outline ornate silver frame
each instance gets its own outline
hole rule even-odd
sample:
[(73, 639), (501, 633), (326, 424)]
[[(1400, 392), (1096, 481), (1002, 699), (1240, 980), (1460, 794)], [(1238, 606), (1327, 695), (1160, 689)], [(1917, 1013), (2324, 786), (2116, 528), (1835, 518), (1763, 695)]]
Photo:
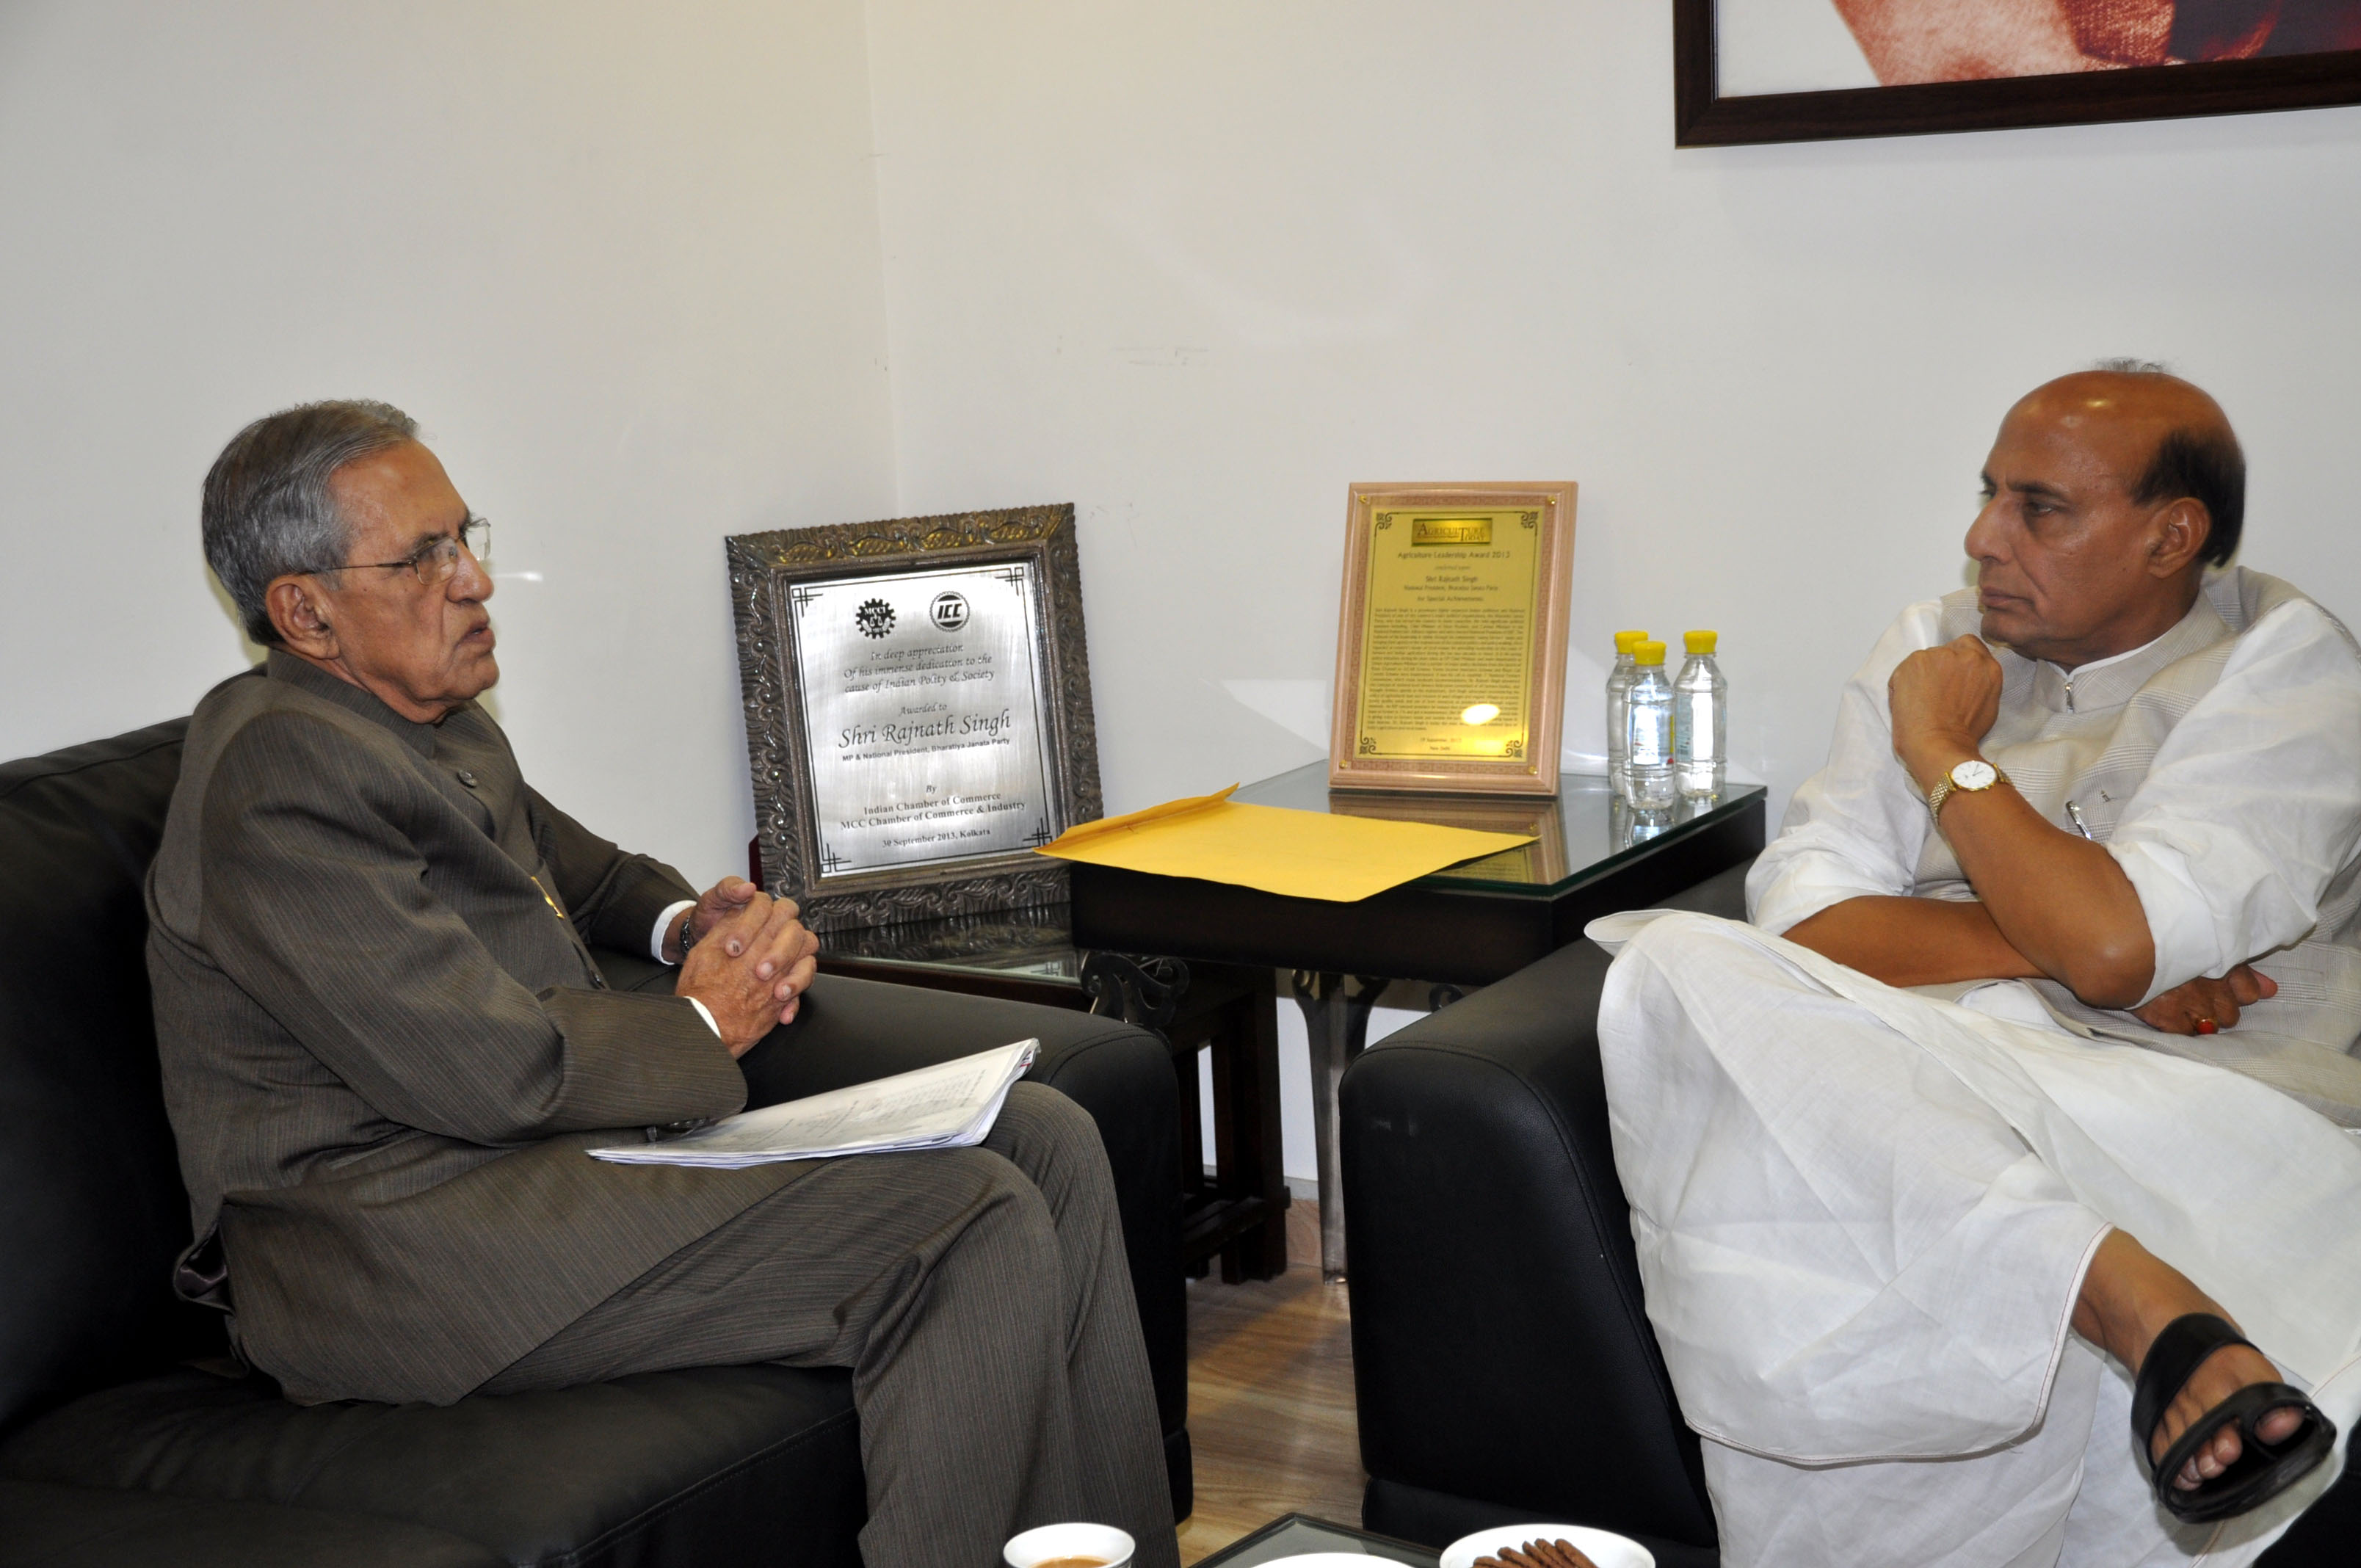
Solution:
[(812, 929), (825, 931), (1063, 903), (1069, 887), (1065, 865), (1024, 850), (977, 855), (951, 862), (838, 876), (818, 891), (819, 842), (795, 639), (789, 632), (786, 593), (794, 585), (851, 580), (923, 567), (1033, 562), (1038, 655), (1045, 684), (1046, 757), (1056, 819), (1049, 833), (1104, 816), (1072, 507), (1063, 504), (765, 532), (726, 538), (763, 880), (767, 892), (797, 899)]

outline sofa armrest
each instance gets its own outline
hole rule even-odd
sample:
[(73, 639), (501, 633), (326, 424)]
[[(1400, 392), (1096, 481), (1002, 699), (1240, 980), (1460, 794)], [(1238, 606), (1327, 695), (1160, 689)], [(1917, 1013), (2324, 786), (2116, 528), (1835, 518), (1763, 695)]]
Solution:
[(1717, 1541), (1695, 1438), (1685, 1427), (1644, 1309), (1623, 1194), (1613, 1164), (1595, 1022), (1608, 957), (1580, 941), (1371, 1047), (1345, 1075), (1340, 1094), (1359, 1431), (1364, 1466), (1375, 1479), (1702, 1547)]
[[(779, 1102), (944, 1061), (1027, 1037), (1038, 1037), (1041, 1046), (1027, 1079), (1058, 1090), (1092, 1115), (1101, 1133), (1114, 1176), (1132, 1279), (1166, 1434), (1181, 1431), (1187, 1414), (1185, 1283), (1182, 1270), (1177, 1082), (1166, 1047), (1147, 1029), (1081, 1011), (823, 974), (817, 977), (794, 1024), (771, 1035), (741, 1059), (753, 1105)], [(670, 991), (675, 970), (641, 957), (601, 951), (596, 955), (609, 983), (622, 989)]]

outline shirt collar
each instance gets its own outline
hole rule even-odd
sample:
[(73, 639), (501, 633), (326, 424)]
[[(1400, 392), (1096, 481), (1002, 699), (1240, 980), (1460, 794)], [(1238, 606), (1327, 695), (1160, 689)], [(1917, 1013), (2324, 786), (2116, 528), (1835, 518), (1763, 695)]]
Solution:
[(285, 682), (340, 706), (391, 732), (423, 757), (435, 756), (437, 727), (411, 721), (399, 715), (373, 694), (280, 648), (268, 652), (265, 667), (268, 677)]
[(2035, 663), (2032, 695), (2044, 706), (2056, 712), (2086, 713), (2122, 706), (2168, 665), (2203, 650), (2233, 633), (2205, 596), (2200, 595), (2181, 620), (2159, 637), (2133, 650), (2080, 665), (2070, 671), (2046, 661)]

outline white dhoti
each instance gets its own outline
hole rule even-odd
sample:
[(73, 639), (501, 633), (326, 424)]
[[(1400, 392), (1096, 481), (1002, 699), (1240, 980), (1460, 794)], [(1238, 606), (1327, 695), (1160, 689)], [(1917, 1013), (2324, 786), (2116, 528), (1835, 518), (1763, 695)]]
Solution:
[[(2044, 1027), (2030, 992), (2008, 983), (1959, 1004), (1886, 986), (1752, 927), (1676, 914), (1645, 926), (1611, 969), (1598, 1018), (1616, 1157), (1628, 1198), (1648, 1309), (1687, 1420), (1701, 1436), (1728, 1567), (2246, 1563), (2333, 1481), (2361, 1407), (2361, 1140), (2274, 1090), (2217, 1067)], [(2069, 1329), (2090, 1255), (2109, 1228), (2121, 1227), (2218, 1300), (2290, 1382), (2307, 1390), (2341, 1430), (2333, 1459), (2268, 1506), (2221, 1525), (2179, 1526), (2153, 1501), (2128, 1422), (2131, 1375)]]

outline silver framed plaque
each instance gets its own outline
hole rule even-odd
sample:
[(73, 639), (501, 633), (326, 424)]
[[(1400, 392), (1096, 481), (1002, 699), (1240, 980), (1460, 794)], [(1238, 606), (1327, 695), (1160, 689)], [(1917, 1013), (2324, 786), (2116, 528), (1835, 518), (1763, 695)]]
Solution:
[(1066, 869), (1031, 852), (1071, 825), (1103, 815), (1071, 506), (1060, 505), (772, 532), (727, 539), (763, 879), (768, 891), (796, 899), (816, 931), (1063, 902)]

